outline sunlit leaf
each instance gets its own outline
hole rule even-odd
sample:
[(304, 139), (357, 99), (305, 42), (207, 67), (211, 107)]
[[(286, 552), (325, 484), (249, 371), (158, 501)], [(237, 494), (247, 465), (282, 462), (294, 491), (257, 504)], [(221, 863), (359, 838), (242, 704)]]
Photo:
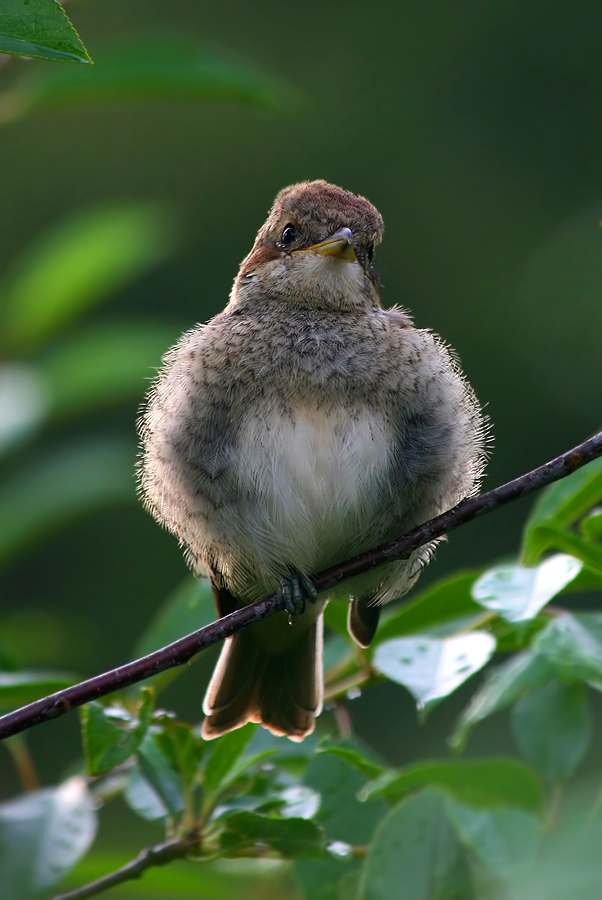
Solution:
[(360, 790), (360, 800), (380, 796), (391, 804), (397, 803), (413, 790), (429, 786), (436, 787), (448, 793), (457, 800), (475, 806), (513, 806), (533, 812), (541, 811), (544, 795), (540, 780), (531, 769), (512, 758), (493, 758), (469, 760), (428, 760), (415, 763), (398, 770), (387, 770)]
[(448, 814), (455, 825), (464, 845), (468, 847), (492, 874), (506, 882), (511, 882), (531, 865), (536, 854), (541, 836), (541, 825), (536, 817), (520, 809), (505, 808), (481, 809), (450, 801), (447, 807)]
[(13, 672), (0, 672), (0, 708), (9, 709), (23, 705), (67, 687), (76, 681), (76, 677), (67, 673), (20, 670)]
[(522, 556), (524, 564), (529, 565), (534, 563), (542, 550), (548, 545), (538, 532), (542, 526), (561, 528), (572, 525), (598, 503), (602, 500), (602, 459), (601, 457), (547, 488), (538, 499), (526, 524), (523, 536)]
[(21, 55), (55, 61), (77, 63), (87, 63), (92, 62), (78, 35), (66, 14), (57, 0), (2, 0), (0, 11), (0, 52)]
[(521, 754), (547, 778), (553, 783), (563, 782), (575, 769), (584, 756), (591, 740), (592, 724), (584, 686), (580, 684), (566, 685), (556, 681), (550, 681), (518, 701), (512, 711), (512, 729)]
[(485, 678), (484, 682), (462, 714), (450, 741), (453, 747), (460, 748), (465, 742), (469, 732), (477, 723), (509, 706), (526, 693), (542, 685), (554, 676), (554, 670), (551, 664), (543, 657), (535, 654), (528, 650), (516, 655), (490, 672)]
[(542, 562), (539, 566), (527, 568), (519, 565), (498, 566), (485, 572), (475, 583), (472, 588), (472, 596), (481, 605), (496, 612), (510, 622), (517, 622), (534, 618), (541, 609), (558, 593), (575, 578), (582, 567), (582, 563), (573, 557), (565, 554), (558, 554)]
[(32, 111), (71, 107), (164, 100), (233, 102), (284, 111), (299, 103), (300, 93), (277, 78), (252, 65), (238, 61), (214, 50), (200, 47), (186, 35), (171, 35), (154, 38), (141, 38), (95, 51), (96, 65), (81, 71), (82, 77), (74, 78), (66, 67), (34, 73), (15, 88), (0, 96), (0, 120), (8, 121)]
[(53, 416), (64, 416), (98, 407), (133, 399), (139, 401), (148, 387), (151, 378), (155, 376), (161, 357), (177, 336), (177, 329), (163, 325), (139, 320), (135, 322), (99, 323), (92, 328), (82, 329), (38, 360), (38, 371), (44, 378), (44, 386)]
[(160, 204), (145, 204), (105, 205), (73, 216), (44, 235), (22, 257), (0, 285), (0, 342), (13, 351), (32, 350), (46, 338), (112, 295), (129, 282), (170, 255), (174, 245), (174, 233), (171, 215)]
[(14, 468), (9, 479), (0, 488), (0, 561), (13, 557), (16, 550), (51, 529), (55, 531), (72, 518), (86, 511), (107, 506), (116, 502), (135, 501), (135, 485), (133, 475), (136, 453), (135, 446), (128, 441), (103, 437), (92, 440), (68, 444), (46, 450), (43, 456), (31, 456), (24, 465)]
[(220, 836), (221, 849), (224, 855), (236, 855), (242, 851), (261, 845), (272, 848), (284, 857), (320, 857), (324, 851), (324, 837), (321, 828), (310, 820), (299, 818), (277, 818), (262, 816), (252, 812), (240, 810), (228, 814), (224, 819), (224, 829)]
[(3, 900), (24, 900), (55, 884), (88, 849), (94, 838), (97, 825), (95, 812), (83, 777), (73, 777), (55, 788), (48, 788), (30, 793), (0, 805), (0, 895)]
[(388, 900), (393, 897), (408, 900), (450, 900), (455, 897), (464, 900), (476, 900), (466, 856), (455, 828), (448, 816), (446, 796), (432, 789), (428, 789), (406, 799), (384, 818), (377, 829), (366, 859), (358, 900)]
[(470, 589), (482, 570), (460, 571), (439, 580), (408, 602), (403, 602), (394, 613), (384, 617), (375, 636), (375, 644), (381, 643), (391, 638), (418, 632), (425, 633), (430, 629), (443, 623), (465, 617), (480, 615), (482, 611), (478, 604), (472, 599)]
[(420, 707), (424, 707), (450, 694), (469, 677), (483, 667), (491, 657), (495, 648), (495, 639), (488, 633), (476, 631), (468, 634), (442, 639), (421, 637), (411, 638), (396, 638), (379, 645), (374, 653), (373, 664), (376, 669), (394, 681), (403, 685), (412, 693)]
[(19, 363), (9, 363), (0, 366), (0, 454), (34, 431), (45, 419), (51, 406), (50, 393), (46, 380), (36, 366)]

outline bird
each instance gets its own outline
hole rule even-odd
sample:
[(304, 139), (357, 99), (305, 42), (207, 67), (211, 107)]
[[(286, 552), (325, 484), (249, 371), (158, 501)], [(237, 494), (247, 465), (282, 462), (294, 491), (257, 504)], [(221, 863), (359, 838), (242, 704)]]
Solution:
[[(473, 390), (463, 374), (457, 357), (435, 333), (417, 326), (401, 306), (384, 307), (373, 255), (384, 234), (383, 218), (366, 198), (322, 180), (300, 182), (280, 191), (236, 277), (225, 309), (205, 324), (195, 325), (168, 351), (140, 412), (139, 488), (146, 508), (177, 537), (196, 576), (209, 578), (220, 617), (279, 589), (286, 608), (226, 638), (203, 702), (203, 738), (213, 739), (250, 721), (298, 742), (311, 733), (323, 704), (323, 611), (330, 594), (316, 594), (311, 575), (388, 541), (448, 509), (478, 490), (486, 461), (488, 424)], [(374, 637), (382, 605), (405, 595), (434, 551), (436, 540), (412, 552), (407, 559), (391, 561), (343, 583), (349, 598), (348, 629), (355, 642), (366, 648)]]

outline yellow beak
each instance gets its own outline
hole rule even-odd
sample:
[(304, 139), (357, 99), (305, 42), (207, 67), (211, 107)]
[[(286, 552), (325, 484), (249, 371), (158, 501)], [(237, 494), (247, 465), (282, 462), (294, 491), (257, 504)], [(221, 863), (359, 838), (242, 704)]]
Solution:
[(342, 227), (326, 240), (316, 244), (297, 252), (304, 252), (304, 250), (310, 250), (324, 256), (331, 256), (351, 262), (357, 259), (352, 242), (352, 233), (350, 229), (346, 227)]

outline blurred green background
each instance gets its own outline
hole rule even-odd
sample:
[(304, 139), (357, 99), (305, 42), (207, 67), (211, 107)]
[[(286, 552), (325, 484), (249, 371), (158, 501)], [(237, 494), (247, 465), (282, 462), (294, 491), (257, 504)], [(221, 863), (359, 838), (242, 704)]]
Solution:
[[(198, 43), (263, 70), (283, 86), (283, 103), (272, 109), (239, 102), (160, 98), (35, 112), (20, 119), (6, 115), (0, 130), (0, 288), (2, 365), (22, 368), (0, 368), (0, 420), (2, 416), (2, 377), (25, 378), (24, 397), (35, 407), (0, 459), (0, 535), (17, 527), (26, 496), (50, 510), (38, 528), (23, 526), (23, 541), (0, 543), (0, 647), (17, 665), (60, 668), (88, 675), (128, 660), (138, 634), (187, 571), (174, 539), (157, 528), (135, 497), (135, 413), (163, 352), (181, 331), (222, 310), (238, 267), (279, 188), (305, 178), (324, 178), (368, 197), (384, 215), (387, 234), (377, 257), (385, 303), (408, 307), (419, 326), (433, 329), (455, 348), (492, 421), (495, 445), (485, 484), (490, 488), (567, 449), (600, 428), (602, 392), (602, 53), (602, 7), (593, 0), (518, 3), (514, 0), (348, 4), (245, 2), (82, 0), (68, 11), (98, 67), (105, 47), (126, 39)], [(419, 755), (444, 754), (453, 717), (472, 692), (468, 684), (419, 728), (411, 698), (389, 683), (348, 704), (355, 729), (395, 765)], [(28, 332), (28, 305), (37, 285), (16, 289), (36, 252), (42, 284), (52, 283), (52, 272), (43, 268), (43, 241), (63, 241), (80, 261), (88, 251), (103, 264), (126, 246), (125, 262), (99, 294), (37, 334)], [(515, 554), (529, 499), (452, 534), (420, 584), (463, 566), (475, 567)], [(79, 757), (77, 718), (71, 716), (33, 731), (29, 743), (45, 784), (65, 774), (65, 760)], [(195, 719), (215, 654), (207, 654), (161, 698), (165, 706)], [(14, 61), (0, 69), (0, 92), (12, 90), (26, 72), (47, 72), (56, 63)], [(470, 750), (501, 750), (511, 745), (502, 719), (477, 734)], [(75, 472), (90, 502), (58, 503)], [(7, 754), (0, 756), (0, 800), (16, 789)], [(93, 250), (76, 242), (91, 227)], [(121, 840), (118, 819), (106, 842)]]

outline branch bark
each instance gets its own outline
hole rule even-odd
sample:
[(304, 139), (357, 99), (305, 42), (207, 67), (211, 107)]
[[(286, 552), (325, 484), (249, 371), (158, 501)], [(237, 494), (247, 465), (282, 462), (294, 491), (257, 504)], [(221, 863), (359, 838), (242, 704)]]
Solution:
[[(200, 651), (230, 636), (240, 629), (285, 608), (281, 595), (277, 592), (242, 608), (144, 657), (31, 703), (0, 718), (0, 740), (48, 720), (56, 718), (85, 703), (124, 688), (173, 667), (185, 664)], [(520, 477), (480, 495), (466, 499), (455, 507), (385, 545), (334, 566), (311, 579), (318, 591), (328, 590), (346, 579), (393, 560), (402, 558), (420, 546), (470, 521), (563, 478), (602, 455), (602, 431), (571, 450)]]
[(178, 859), (182, 859), (194, 853), (198, 846), (198, 834), (192, 832), (181, 837), (173, 838), (160, 844), (142, 850), (136, 858), (113, 872), (72, 891), (55, 896), (51, 900), (84, 900), (128, 880), (140, 878), (146, 870), (152, 867), (164, 865)]

